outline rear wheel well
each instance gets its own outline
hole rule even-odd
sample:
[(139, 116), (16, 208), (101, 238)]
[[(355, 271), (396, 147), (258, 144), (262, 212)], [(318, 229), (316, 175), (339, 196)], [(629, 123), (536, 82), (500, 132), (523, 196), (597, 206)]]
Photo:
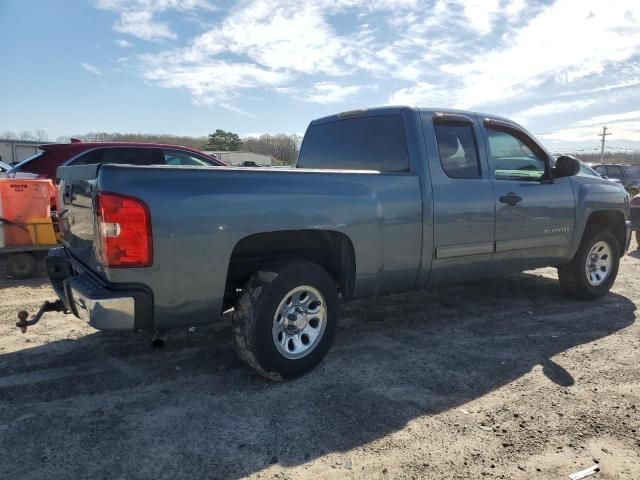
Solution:
[(626, 238), (626, 233), (625, 218), (622, 212), (614, 210), (606, 210), (604, 211), (598, 211), (591, 214), (587, 221), (587, 225), (595, 225), (605, 227), (611, 231), (617, 239), (621, 255), (625, 246)]
[(251, 276), (263, 266), (271, 263), (292, 260), (307, 260), (322, 266), (332, 277), (336, 283), (337, 289), (344, 299), (350, 297), (353, 293), (355, 277), (355, 257), (352, 243), (346, 235), (337, 231), (325, 230), (289, 230), (261, 233), (248, 236), (239, 241), (234, 248), (230, 259), (227, 277), (224, 305), (225, 309), (235, 305), (239, 293)]

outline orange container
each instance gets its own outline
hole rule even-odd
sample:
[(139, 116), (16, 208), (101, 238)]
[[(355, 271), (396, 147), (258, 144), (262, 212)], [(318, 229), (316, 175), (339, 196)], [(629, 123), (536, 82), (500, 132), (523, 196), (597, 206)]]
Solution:
[(1, 178), (0, 183), (0, 220), (3, 230), (4, 246), (11, 247), (42, 243), (34, 234), (34, 226), (28, 227), (25, 224), (41, 223), (50, 217), (50, 200), (55, 189), (51, 180), (33, 179), (21, 179)]

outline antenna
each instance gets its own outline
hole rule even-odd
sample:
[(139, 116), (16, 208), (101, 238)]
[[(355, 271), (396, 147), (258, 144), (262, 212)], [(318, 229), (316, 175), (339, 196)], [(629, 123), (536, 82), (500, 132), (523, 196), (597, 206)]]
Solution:
[(608, 128), (607, 126), (603, 126), (603, 130), (601, 134), (597, 135), (602, 137), (601, 144), (601, 162), (604, 162), (605, 140), (607, 135), (611, 135), (611, 132), (608, 132)]

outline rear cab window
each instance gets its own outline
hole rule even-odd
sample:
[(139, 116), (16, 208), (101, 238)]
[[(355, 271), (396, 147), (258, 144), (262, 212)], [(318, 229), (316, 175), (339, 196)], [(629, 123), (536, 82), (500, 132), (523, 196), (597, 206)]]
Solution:
[(303, 141), (297, 164), (297, 168), (322, 169), (369, 170), (392, 173), (410, 172), (404, 123), (400, 114), (390, 114), (388, 115), (375, 115), (341, 119), (324, 123), (313, 124), (308, 128)]
[(480, 163), (472, 120), (467, 123), (440, 121), (434, 122), (434, 126), (439, 155), (442, 168), (445, 173), (449, 178), (456, 179), (472, 179), (481, 177), (481, 170)]

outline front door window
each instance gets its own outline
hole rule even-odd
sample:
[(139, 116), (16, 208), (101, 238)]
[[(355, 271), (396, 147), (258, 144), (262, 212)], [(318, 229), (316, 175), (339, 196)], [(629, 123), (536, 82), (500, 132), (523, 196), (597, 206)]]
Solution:
[(541, 179), (545, 172), (545, 161), (538, 155), (522, 140), (510, 133), (504, 131), (488, 128), (487, 131), (490, 162), (494, 177), (499, 180), (530, 180), (537, 181)]

